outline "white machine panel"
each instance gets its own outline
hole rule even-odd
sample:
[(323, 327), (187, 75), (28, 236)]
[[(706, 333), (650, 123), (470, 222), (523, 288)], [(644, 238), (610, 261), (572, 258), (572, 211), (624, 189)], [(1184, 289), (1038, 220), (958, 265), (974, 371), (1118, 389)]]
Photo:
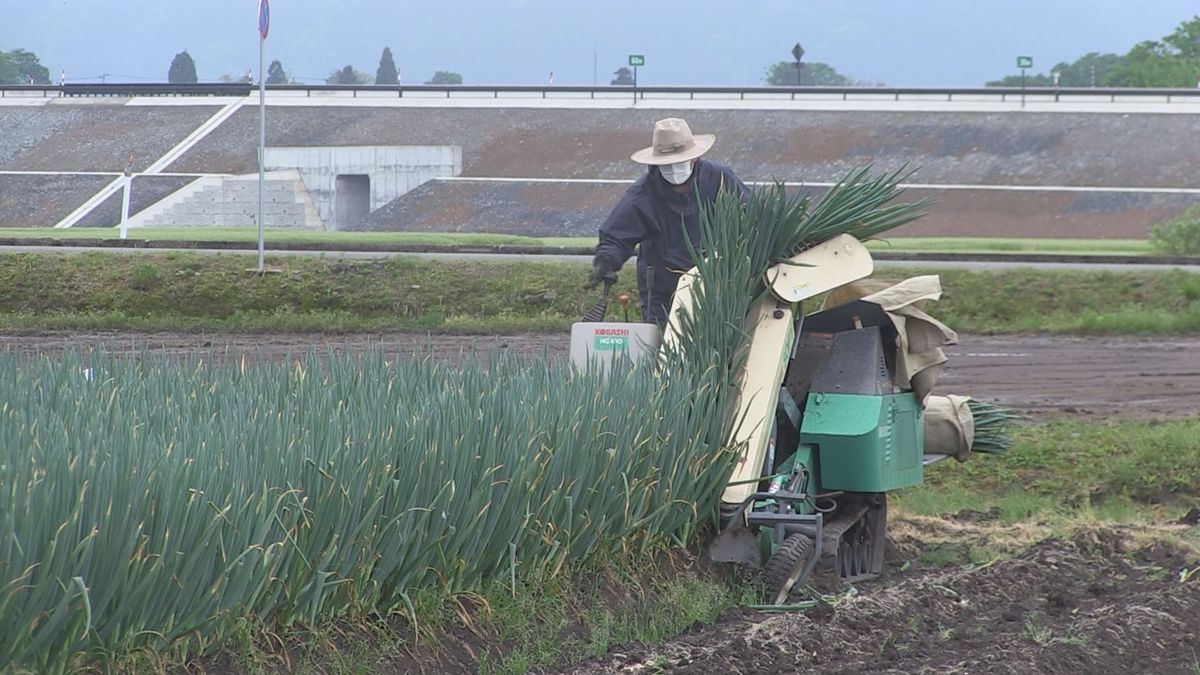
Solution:
[(582, 322), (571, 325), (570, 359), (575, 367), (582, 369), (592, 360), (604, 367), (620, 358), (629, 358), (638, 363), (645, 359), (655, 359), (661, 340), (661, 332), (656, 325), (649, 323), (631, 323), (609, 322), (587, 323)]
[(766, 282), (781, 300), (788, 303), (795, 303), (869, 276), (873, 271), (873, 261), (867, 248), (851, 235), (842, 234), (797, 254), (788, 262), (773, 266), (766, 274)]

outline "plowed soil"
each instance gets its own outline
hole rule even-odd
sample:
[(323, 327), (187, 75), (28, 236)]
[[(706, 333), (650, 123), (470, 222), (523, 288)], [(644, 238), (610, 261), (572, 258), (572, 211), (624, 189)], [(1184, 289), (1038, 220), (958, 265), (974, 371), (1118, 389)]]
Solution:
[(987, 565), (900, 574), (861, 585), (856, 595), (844, 595), (809, 611), (781, 614), (741, 613), (654, 647), (633, 646), (611, 650), (606, 657), (561, 671), (580, 674), (619, 673), (942, 673), (949, 674), (1114, 673), (1195, 674), (1200, 666), (1200, 580), (1180, 581), (1179, 571), (1200, 563), (1158, 547), (1127, 552), (1121, 532), (1100, 529), (1073, 541), (1043, 540), (1016, 557)]

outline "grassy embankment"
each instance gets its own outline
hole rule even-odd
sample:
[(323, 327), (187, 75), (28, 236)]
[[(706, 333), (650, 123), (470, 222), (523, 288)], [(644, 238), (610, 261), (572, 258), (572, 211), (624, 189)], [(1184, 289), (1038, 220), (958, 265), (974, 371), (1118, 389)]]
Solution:
[[(596, 246), (595, 237), (539, 237), (478, 233), (399, 232), (329, 232), (269, 229), (265, 235), (267, 245), (324, 244), (334, 248), (352, 248), (356, 246), (498, 246), (589, 248)], [(1155, 253), (1148, 241), (1123, 239), (1028, 239), (962, 237), (893, 237), (867, 243), (873, 251), (914, 252), (1064, 254), (1077, 255), (1149, 255)], [(250, 228), (136, 228), (129, 231), (129, 240), (257, 243), (257, 232)], [(119, 231), (114, 228), (0, 228), (0, 238), (64, 240), (68, 239), (119, 240)]]
[[(588, 266), (571, 263), (436, 261), (408, 257), (360, 262), (323, 258), (275, 257), (267, 259), (274, 272), (256, 275), (253, 258), (242, 254), (143, 253), (137, 254), (0, 254), (0, 330), (77, 330), (316, 331), (341, 332), (405, 330), (491, 334), (566, 330), (596, 300), (596, 293), (585, 288)], [(1167, 334), (1200, 331), (1200, 275), (1179, 271), (1105, 272), (1025, 270), (998, 271), (940, 270), (945, 294), (933, 314), (962, 333), (1033, 332), (1095, 334)], [(896, 280), (922, 272), (880, 265), (876, 277)], [(635, 290), (632, 269), (625, 269), (615, 292)], [(610, 320), (623, 318), (616, 302), (610, 304)]]

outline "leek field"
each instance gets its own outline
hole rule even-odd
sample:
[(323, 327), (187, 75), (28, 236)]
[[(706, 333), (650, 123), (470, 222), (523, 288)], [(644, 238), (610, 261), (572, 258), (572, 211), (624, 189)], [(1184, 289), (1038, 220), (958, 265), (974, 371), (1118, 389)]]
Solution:
[[(214, 366), (205, 361), (108, 360), (74, 355), (61, 361), (0, 359), (0, 447), (8, 449), (0, 461), (0, 660), (39, 672), (72, 671), (98, 656), (127, 654), (144, 649), (179, 654), (205, 651), (245, 619), (286, 626), (411, 611), (411, 592), (434, 585), (451, 593), (480, 578), (514, 578), (554, 569), (598, 551), (625, 552), (690, 540), (728, 473), (730, 454), (721, 447), (725, 422), (718, 399), (694, 395), (695, 380), (656, 378), (643, 368), (601, 378), (571, 373), (567, 366), (504, 362), (453, 369), (424, 359), (390, 363), (377, 356), (311, 358), (296, 365)], [(635, 415), (633, 402), (651, 414)]]

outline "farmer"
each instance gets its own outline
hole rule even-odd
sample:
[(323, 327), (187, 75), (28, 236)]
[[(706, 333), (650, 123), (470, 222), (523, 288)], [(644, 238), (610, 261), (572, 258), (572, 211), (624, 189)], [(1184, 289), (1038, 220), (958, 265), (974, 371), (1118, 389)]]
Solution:
[(655, 123), (652, 146), (632, 154), (631, 161), (648, 166), (648, 170), (625, 193), (599, 230), (599, 239), (590, 280), (592, 288), (603, 281), (616, 282), (618, 271), (638, 246), (637, 279), (644, 320), (665, 326), (674, 291), (681, 275), (694, 266), (688, 243), (698, 249), (700, 245), (700, 208), (712, 206), (721, 188), (738, 191), (744, 201), (749, 191), (728, 166), (701, 158), (714, 144), (716, 136), (709, 134), (693, 135), (685, 120), (670, 117)]

